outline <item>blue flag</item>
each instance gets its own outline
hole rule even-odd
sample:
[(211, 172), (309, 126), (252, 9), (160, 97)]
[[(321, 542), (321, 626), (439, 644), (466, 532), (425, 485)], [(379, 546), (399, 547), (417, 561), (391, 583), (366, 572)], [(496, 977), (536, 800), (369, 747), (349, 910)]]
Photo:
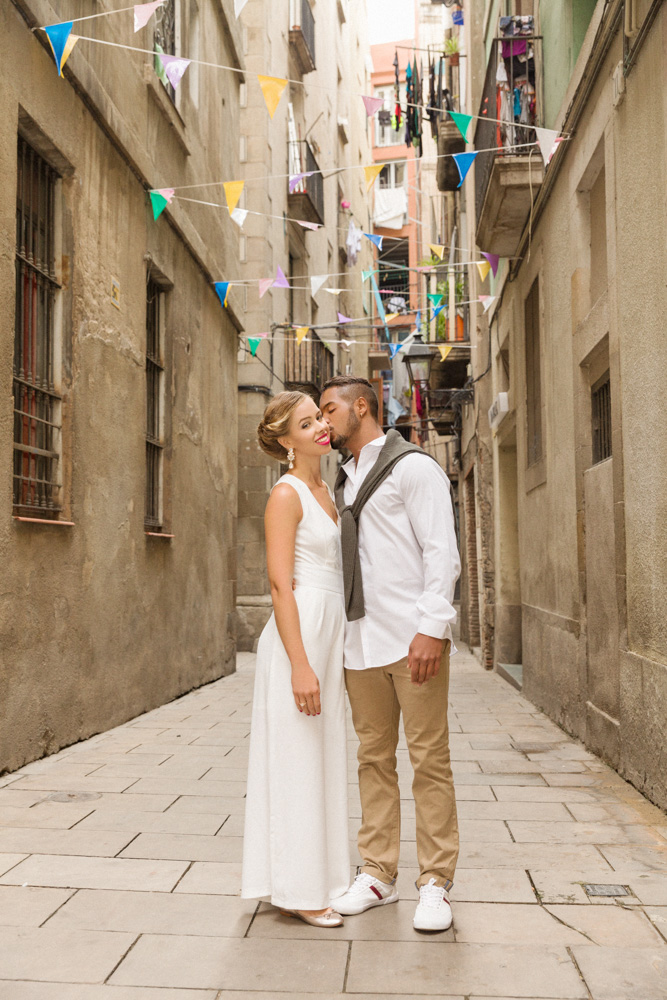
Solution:
[(223, 307), (226, 307), (228, 294), (230, 285), (230, 282), (215, 282), (214, 284), (215, 290)]
[(453, 156), (460, 175), (460, 180), (458, 187), (460, 188), (468, 172), (478, 154), (478, 150), (474, 152), (466, 152), (455, 154)]
[(73, 27), (73, 21), (68, 21), (49, 26), (44, 29), (51, 45), (59, 76), (61, 75), (63, 54)]

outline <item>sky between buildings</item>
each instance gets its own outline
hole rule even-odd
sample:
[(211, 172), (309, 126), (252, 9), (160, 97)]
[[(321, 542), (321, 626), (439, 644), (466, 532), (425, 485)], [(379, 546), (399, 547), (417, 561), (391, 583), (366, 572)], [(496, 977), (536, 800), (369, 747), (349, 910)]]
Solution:
[(381, 44), (402, 39), (414, 37), (414, 25), (415, 17), (414, 0), (367, 0), (369, 31), (369, 40), (371, 45)]

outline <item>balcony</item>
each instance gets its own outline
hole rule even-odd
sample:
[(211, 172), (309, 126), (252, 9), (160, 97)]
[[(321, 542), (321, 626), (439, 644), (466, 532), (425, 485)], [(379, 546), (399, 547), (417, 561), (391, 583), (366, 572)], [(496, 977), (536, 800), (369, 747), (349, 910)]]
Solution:
[(315, 172), (300, 181), (288, 198), (291, 218), (324, 225), (324, 204), (323, 179), (317, 163), (307, 142), (291, 139), (289, 143), (289, 159), (291, 175), (309, 172)]
[[(540, 106), (541, 40), (533, 35), (515, 35), (494, 40), (488, 65), (474, 142), (475, 149), (492, 151), (479, 153), (475, 163), (476, 241), (485, 251), (509, 258), (516, 253), (530, 210), (544, 178), (543, 160), (535, 143), (534, 129), (523, 126), (542, 125), (542, 110)], [(484, 119), (485, 114), (502, 120), (502, 124)]]
[(436, 171), (436, 178), (438, 190), (442, 192), (454, 191), (459, 187), (460, 177), (456, 163), (452, 157), (455, 154), (465, 152), (466, 144), (456, 124), (450, 118), (445, 118), (440, 122), (438, 130), (438, 157)]
[(302, 75), (312, 72), (316, 69), (315, 54), (315, 24), (313, 14), (308, 0), (290, 0), (290, 7), (289, 14), (290, 18), (289, 41), (293, 55)]
[(303, 391), (317, 399), (322, 390), (324, 383), (334, 375), (334, 353), (311, 328), (306, 339), (298, 346), (294, 332), (287, 336), (285, 343), (285, 389)]
[(469, 341), (453, 347), (445, 361), (433, 365), (427, 397), (429, 421), (440, 436), (450, 436), (456, 433), (461, 424), (460, 410), (462, 403), (472, 401), (474, 390), (464, 388), (469, 379), (468, 370), (470, 358)]

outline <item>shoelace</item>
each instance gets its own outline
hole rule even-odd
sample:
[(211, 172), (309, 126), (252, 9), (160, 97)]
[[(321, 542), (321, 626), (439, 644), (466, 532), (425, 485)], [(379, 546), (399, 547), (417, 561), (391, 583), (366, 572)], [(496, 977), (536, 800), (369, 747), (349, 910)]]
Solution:
[(356, 876), (354, 881), (349, 890), (350, 893), (359, 893), (370, 887), (374, 881), (372, 877), (367, 873), (361, 873)]
[(427, 884), (420, 887), (420, 904), (430, 907), (438, 908), (445, 897), (443, 887), (436, 885), (433, 878)]

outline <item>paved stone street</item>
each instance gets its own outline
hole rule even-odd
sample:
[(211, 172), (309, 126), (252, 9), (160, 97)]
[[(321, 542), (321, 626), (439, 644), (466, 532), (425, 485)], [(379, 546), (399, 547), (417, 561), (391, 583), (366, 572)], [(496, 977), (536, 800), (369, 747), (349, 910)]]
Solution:
[[(128, 723), (0, 779), (0, 996), (5, 1000), (267, 1000), (286, 996), (309, 1000), (339, 997), (469, 1000), (520, 998), (569, 1000), (660, 1000), (667, 997), (667, 817), (581, 746), (567, 737), (499, 676), (486, 673), (472, 656), (462, 651), (452, 662), (451, 743), (458, 797), (462, 846), (454, 893), (454, 928), (444, 935), (422, 936), (412, 929), (415, 889), (414, 807), (410, 794), (410, 769), (404, 744), (400, 752), (404, 821), (400, 903), (348, 919), (340, 930), (320, 931), (238, 897), (246, 768), (254, 656), (241, 653), (238, 672)], [(360, 809), (355, 777), (355, 737), (350, 727), (350, 831), (354, 836)], [(621, 897), (587, 896), (584, 883), (625, 885), (631, 894)]]

